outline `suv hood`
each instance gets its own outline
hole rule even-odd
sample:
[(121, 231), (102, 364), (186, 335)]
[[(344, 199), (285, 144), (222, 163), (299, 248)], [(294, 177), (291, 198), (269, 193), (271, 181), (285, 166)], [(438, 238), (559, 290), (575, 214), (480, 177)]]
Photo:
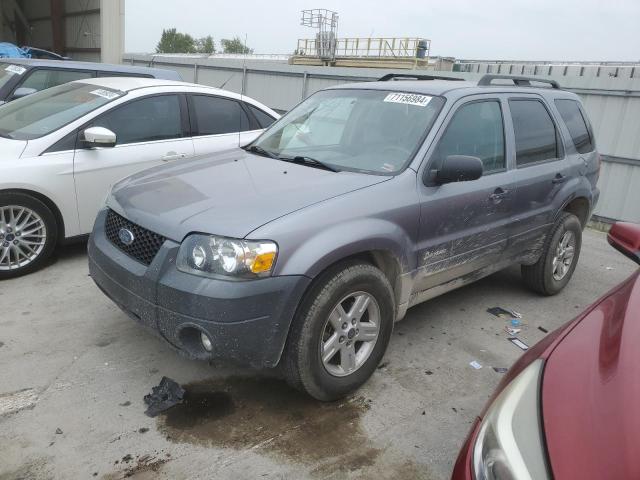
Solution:
[(17, 140), (0, 137), (0, 162), (5, 161), (10, 161), (19, 158), (25, 149), (27, 145), (27, 141), (23, 140)]
[(238, 238), (243, 238), (259, 227), (277, 218), (327, 199), (388, 180), (390, 177), (348, 172), (333, 172), (303, 165), (298, 165), (252, 154), (240, 149), (235, 149), (208, 156), (157, 167), (129, 177), (115, 185), (107, 202), (108, 206), (138, 225), (178, 242), (191, 232), (200, 232)]

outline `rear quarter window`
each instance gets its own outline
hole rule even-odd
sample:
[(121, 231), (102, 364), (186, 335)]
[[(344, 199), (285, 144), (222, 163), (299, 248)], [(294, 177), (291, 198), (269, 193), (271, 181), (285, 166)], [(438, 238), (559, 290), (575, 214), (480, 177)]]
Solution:
[(582, 113), (577, 101), (566, 99), (556, 99), (555, 104), (570, 133), (573, 143), (577, 151), (582, 154), (592, 152), (595, 148), (592, 134)]
[(245, 103), (248, 107), (256, 119), (261, 128), (266, 128), (272, 124), (276, 120), (265, 112), (258, 108), (250, 104)]

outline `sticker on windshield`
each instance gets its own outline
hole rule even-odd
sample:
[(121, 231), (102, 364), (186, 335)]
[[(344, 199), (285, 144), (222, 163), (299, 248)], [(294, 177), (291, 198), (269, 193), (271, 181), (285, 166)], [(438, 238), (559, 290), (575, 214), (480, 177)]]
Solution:
[(118, 94), (104, 89), (97, 89), (90, 92), (90, 93), (104, 98), (110, 100), (114, 99), (118, 97)]
[(22, 75), (26, 70), (26, 68), (18, 65), (10, 65), (5, 68), (5, 71), (15, 74)]
[(385, 97), (384, 102), (389, 102), (405, 104), (423, 107), (427, 105), (432, 98), (431, 96), (417, 94), (401, 93), (396, 92), (394, 93), (390, 93)]

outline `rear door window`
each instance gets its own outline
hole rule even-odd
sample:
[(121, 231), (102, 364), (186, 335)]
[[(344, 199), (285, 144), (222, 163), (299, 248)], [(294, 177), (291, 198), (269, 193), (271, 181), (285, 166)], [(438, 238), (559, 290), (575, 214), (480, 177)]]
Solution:
[(192, 117), (192, 125), (195, 119), (194, 132), (194, 136), (210, 135), (234, 133), (241, 131), (246, 131), (250, 130), (248, 117), (238, 101), (230, 99), (206, 95), (191, 95)]
[(595, 148), (592, 140), (592, 136), (577, 101), (564, 99), (557, 99), (555, 102), (557, 108), (568, 129), (577, 151), (582, 154), (592, 152)]
[(543, 103), (537, 100), (511, 99), (509, 103), (514, 129), (516, 149), (516, 165), (520, 166), (559, 158), (558, 138), (555, 125), (549, 113)]

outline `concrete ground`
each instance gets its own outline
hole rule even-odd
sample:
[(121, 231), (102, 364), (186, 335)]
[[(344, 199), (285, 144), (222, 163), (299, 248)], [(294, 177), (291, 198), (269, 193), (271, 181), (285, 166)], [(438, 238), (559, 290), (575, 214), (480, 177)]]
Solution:
[[(411, 309), (406, 319), (396, 326), (386, 358), (369, 382), (348, 401), (321, 405), (288, 389), (274, 374), (181, 359), (158, 339), (139, 328), (96, 289), (88, 275), (84, 245), (62, 248), (56, 261), (46, 269), (25, 277), (0, 283), (0, 409), (25, 405), (31, 408), (0, 416), (0, 479), (164, 478), (171, 479), (218, 478), (249, 479), (350, 478), (447, 479), (458, 451), (473, 420), (502, 376), (490, 367), (509, 367), (523, 352), (506, 340), (505, 321), (486, 313), (487, 307), (500, 306), (519, 311), (528, 327), (519, 336), (531, 346), (545, 336), (538, 326), (552, 331), (634, 271), (635, 265), (607, 245), (604, 234), (587, 230), (578, 269), (568, 287), (557, 297), (542, 298), (524, 289), (515, 267)], [(144, 416), (143, 396), (165, 375), (188, 387), (192, 402), (155, 419)], [(474, 369), (468, 364), (475, 359), (484, 368)]]

